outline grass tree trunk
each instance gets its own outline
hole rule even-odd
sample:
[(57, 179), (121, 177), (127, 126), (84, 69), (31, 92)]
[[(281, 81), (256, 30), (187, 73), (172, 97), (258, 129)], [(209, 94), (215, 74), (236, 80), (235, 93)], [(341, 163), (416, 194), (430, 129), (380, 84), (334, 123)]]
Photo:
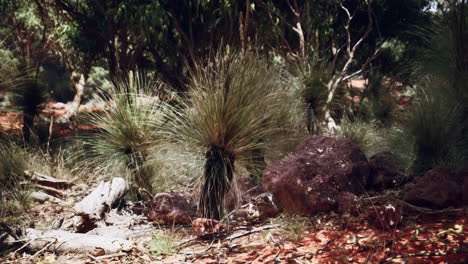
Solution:
[(216, 219), (220, 220), (223, 208), (223, 201), (225, 194), (229, 191), (233, 179), (234, 165), (234, 155), (231, 153), (223, 149), (213, 145), (206, 153), (206, 156), (204, 172), (204, 181), (201, 192), (202, 191), (199, 203), (199, 210), (204, 218)]
[(25, 143), (29, 143), (31, 134), (31, 130), (33, 129), (34, 125), (34, 121), (36, 113), (35, 110), (29, 111), (31, 110), (24, 110), (23, 113), (23, 126), (22, 130)]

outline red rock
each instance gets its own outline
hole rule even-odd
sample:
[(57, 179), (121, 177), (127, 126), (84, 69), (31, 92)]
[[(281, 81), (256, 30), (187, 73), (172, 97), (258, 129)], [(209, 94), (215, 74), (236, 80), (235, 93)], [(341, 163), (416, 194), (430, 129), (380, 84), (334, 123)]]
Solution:
[(377, 228), (385, 230), (395, 230), (402, 218), (402, 215), (401, 208), (397, 207), (394, 206), (389, 204), (381, 207), (376, 210), (376, 214), (373, 216), (375, 217), (374, 222), (374, 226)]
[(398, 186), (399, 183), (403, 181), (406, 177), (398, 168), (396, 164), (395, 156), (390, 152), (381, 152), (373, 155), (369, 160), (370, 172), (368, 184), (368, 189), (378, 190), (382, 190)]
[(348, 139), (319, 136), (310, 136), (297, 146), (295, 150), (283, 159), (268, 165), (263, 174), (262, 182), (265, 190), (271, 192), (281, 208), (287, 212), (301, 214), (313, 214), (320, 211), (325, 212), (337, 209), (336, 198), (340, 192), (349, 192), (359, 195), (364, 191), (369, 173), (369, 167), (367, 159), (358, 146)]
[(412, 204), (419, 206), (423, 206), (435, 208), (444, 208), (452, 206), (459, 206), (462, 202), (462, 189), (461, 184), (457, 179), (455, 172), (447, 168), (439, 166), (427, 172), (424, 176), (412, 182), (406, 184), (403, 190), (404, 196), (404, 200)]
[(166, 224), (190, 224), (195, 213), (195, 206), (192, 197), (188, 193), (184, 192), (167, 192), (156, 194), (150, 203), (149, 208), (147, 215), (150, 221), (158, 221), (162, 222)]
[(204, 218), (198, 218), (192, 221), (192, 229), (193, 233), (197, 236), (201, 236), (210, 233), (222, 231), (223, 227), (221, 222), (217, 220)]
[(358, 197), (352, 193), (348, 192), (342, 192), (338, 195), (337, 199), (338, 207), (338, 213), (342, 214), (347, 213), (352, 214), (358, 212), (361, 206)]

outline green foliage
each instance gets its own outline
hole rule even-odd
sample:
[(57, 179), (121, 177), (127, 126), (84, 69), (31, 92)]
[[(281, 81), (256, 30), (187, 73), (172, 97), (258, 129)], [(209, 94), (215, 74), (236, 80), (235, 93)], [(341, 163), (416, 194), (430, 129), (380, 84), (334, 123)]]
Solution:
[(465, 133), (467, 124), (463, 119), (461, 105), (451, 105), (439, 98), (428, 98), (426, 97), (419, 100), (414, 104), (405, 121), (405, 129), (412, 136), (416, 155), (416, 159), (413, 168), (414, 172), (418, 174), (422, 173), (438, 165), (444, 165), (451, 168), (457, 169), (461, 167), (467, 159), (467, 139)]
[(420, 58), (411, 65), (415, 70), (414, 75), (417, 86), (415, 103), (408, 113), (405, 122), (405, 129), (412, 136), (416, 157), (413, 168), (416, 174), (421, 174), (437, 165), (444, 165), (454, 169), (461, 168), (468, 160), (468, 113), (466, 104), (468, 97), (468, 84), (467, 80), (468, 72), (468, 55), (465, 44), (468, 39), (466, 29), (468, 25), (468, 17), (466, 13), (466, 1), (447, 3), (446, 9), (442, 8), (428, 28), (421, 28), (416, 34), (425, 40), (424, 47), (420, 52)]
[(401, 121), (401, 111), (392, 93), (394, 89), (393, 84), (380, 73), (373, 72), (369, 74), (368, 80), (368, 84), (360, 95), (360, 102), (357, 108), (356, 115), (365, 120), (375, 122), (380, 127), (389, 127)]
[(102, 95), (95, 98), (98, 103), (107, 106), (103, 113), (94, 112), (83, 116), (83, 122), (97, 127), (99, 131), (77, 138), (78, 150), (71, 160), (72, 164), (77, 160), (85, 166), (89, 166), (105, 172), (124, 174), (128, 176), (130, 182), (141, 188), (152, 191), (152, 179), (155, 174), (154, 169), (151, 165), (146, 163), (150, 154), (150, 150), (157, 142), (157, 133), (164, 120), (163, 110), (166, 104), (154, 95), (161, 84), (157, 81), (141, 74), (137, 74), (117, 81), (115, 85), (108, 95)]
[(250, 168), (263, 165), (265, 157), (265, 152), (271, 145), (272, 141), (284, 132), (282, 126), (287, 118), (288, 112), (281, 103), (281, 97), (282, 89), (279, 84), (277, 71), (265, 61), (255, 54), (233, 55), (218, 53), (215, 60), (209, 63), (207, 67), (200, 67), (192, 74), (189, 93), (189, 98), (181, 98), (178, 103), (180, 107), (168, 119), (168, 141), (183, 146), (185, 151), (194, 152), (205, 159), (204, 174), (204, 182), (199, 207), (204, 217), (219, 218), (222, 211), (222, 202), (225, 193), (229, 190), (236, 167)]
[(176, 239), (175, 234), (170, 231), (164, 231), (161, 233), (155, 234), (152, 239), (149, 243), (150, 250), (155, 256), (168, 255), (172, 255), (176, 253), (177, 237)]
[(337, 135), (349, 139), (358, 145), (364, 153), (368, 154), (371, 149), (372, 145), (374, 144), (377, 139), (377, 129), (374, 123), (364, 121), (358, 118), (356, 118), (353, 120), (347, 117), (346, 117), (341, 120), (341, 128)]
[(299, 241), (310, 226), (311, 223), (309, 218), (307, 217), (295, 215), (285, 215), (279, 220), (281, 227), (281, 228), (284, 233), (288, 239), (295, 241)]
[(104, 92), (113, 90), (112, 89), (112, 82), (109, 81), (109, 72), (105, 68), (98, 66), (96, 66), (91, 68), (88, 79), (87, 78), (86, 85), (84, 91), (83, 97), (83, 101), (86, 101), (92, 99), (93, 93), (94, 93), (99, 90)]

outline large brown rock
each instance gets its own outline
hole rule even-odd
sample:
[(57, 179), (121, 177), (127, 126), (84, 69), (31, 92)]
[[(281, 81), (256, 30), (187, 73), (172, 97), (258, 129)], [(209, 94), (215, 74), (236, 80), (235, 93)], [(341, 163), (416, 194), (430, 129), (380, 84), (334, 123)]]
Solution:
[(375, 190), (382, 190), (394, 187), (398, 185), (403, 182), (406, 177), (398, 168), (396, 165), (396, 159), (394, 155), (390, 152), (380, 152), (375, 154), (369, 159), (370, 173), (368, 183), (368, 188)]
[(336, 198), (340, 192), (349, 192), (358, 195), (364, 191), (369, 173), (369, 167), (367, 159), (358, 146), (348, 139), (319, 136), (310, 136), (297, 146), (295, 150), (283, 159), (269, 165), (264, 171), (262, 180), (265, 190), (271, 192), (278, 203), (286, 212), (302, 214), (311, 214), (321, 211), (325, 212), (338, 209)]
[(439, 166), (434, 168), (418, 179), (405, 185), (403, 190), (404, 200), (414, 205), (435, 208), (444, 208), (452, 206), (456, 207), (462, 204), (462, 186), (455, 172), (447, 168)]
[(190, 224), (194, 215), (195, 215), (196, 207), (194, 204), (193, 198), (186, 192), (165, 192), (156, 194), (150, 203), (149, 208), (147, 215), (150, 221), (162, 222), (166, 224)]

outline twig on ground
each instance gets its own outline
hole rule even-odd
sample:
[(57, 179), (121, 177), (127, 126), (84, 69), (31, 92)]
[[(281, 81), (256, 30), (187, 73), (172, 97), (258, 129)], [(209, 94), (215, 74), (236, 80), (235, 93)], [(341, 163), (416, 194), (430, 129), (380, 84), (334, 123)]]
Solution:
[(118, 253), (117, 253), (105, 255), (96, 257), (96, 258), (100, 260), (110, 258), (119, 257), (126, 256), (129, 254), (122, 252)]
[(92, 255), (88, 253), (86, 253), (87, 256), (93, 260), (99, 263), (103, 264), (104, 263), (99, 260), (99, 259)]
[(278, 227), (281, 226), (276, 224), (277, 225), (267, 225), (259, 227), (253, 228), (250, 230), (246, 232), (238, 234), (234, 234), (230, 236), (226, 237), (226, 240), (231, 240), (245, 236), (253, 233)]
[(31, 256), (31, 259), (35, 257), (45, 250), (54, 243), (58, 242), (56, 241), (58, 240), (54, 238), (54, 239), (47, 244), (41, 249), (35, 253), (35, 254)]
[(18, 236), (15, 233), (1, 218), (0, 220), (0, 227), (1, 227), (0, 231), (5, 231), (16, 240), (19, 240)]

